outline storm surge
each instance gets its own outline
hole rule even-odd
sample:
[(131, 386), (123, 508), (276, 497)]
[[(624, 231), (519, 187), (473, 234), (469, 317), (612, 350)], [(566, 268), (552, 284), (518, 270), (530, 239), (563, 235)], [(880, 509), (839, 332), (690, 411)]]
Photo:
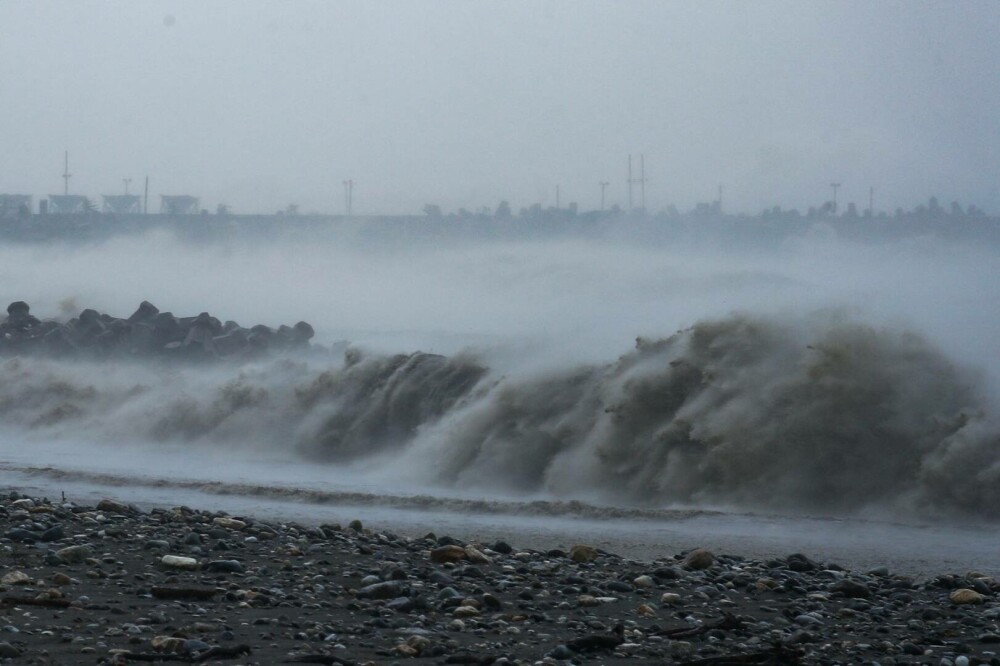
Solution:
[(874, 509), (906, 515), (1000, 518), (1000, 430), (993, 424), (991, 400), (976, 373), (955, 363), (922, 337), (893, 327), (868, 325), (838, 311), (794, 317), (739, 314), (704, 320), (663, 339), (638, 339), (634, 348), (613, 361), (527, 371), (488, 367), (485, 356), (469, 352), (449, 356), (421, 353), (386, 355), (349, 348), (343, 359), (291, 358), (209, 367), (170, 367), (120, 362), (103, 364), (17, 357), (0, 362), (0, 416), (7, 438), (24, 443), (62, 441), (94, 448), (94, 455), (109, 456), (136, 444), (223, 451), (232, 461), (264, 451), (280, 452), (313, 467), (368, 480), (389, 492), (397, 483), (486, 494), (589, 501), (636, 507), (705, 506), (790, 513), (849, 515)]

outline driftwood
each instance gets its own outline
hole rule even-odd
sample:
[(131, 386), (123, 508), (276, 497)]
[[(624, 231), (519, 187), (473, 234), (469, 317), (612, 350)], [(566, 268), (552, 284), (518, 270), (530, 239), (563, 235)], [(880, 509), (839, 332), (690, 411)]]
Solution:
[(802, 656), (801, 650), (789, 647), (780, 643), (775, 643), (770, 650), (748, 653), (722, 655), (681, 662), (680, 666), (743, 666), (747, 665), (764, 666), (793, 666), (799, 664)]
[(0, 601), (4, 606), (32, 606), (48, 608), (66, 608), (70, 606), (72, 602), (68, 599), (60, 598), (37, 598), (23, 597), (5, 596)]
[(728, 631), (739, 629), (744, 626), (744, 622), (736, 616), (725, 612), (723, 618), (713, 624), (706, 624), (696, 627), (685, 627), (673, 629), (662, 630), (651, 634), (661, 636), (672, 639), (681, 639), (699, 636), (713, 630), (718, 629)]
[(302, 663), (321, 664), (341, 666), (355, 666), (355, 662), (331, 655), (323, 654), (303, 654), (284, 660), (284, 663)]
[(567, 648), (574, 652), (588, 652), (613, 649), (624, 643), (624, 629), (623, 625), (619, 624), (614, 627), (612, 634), (601, 634), (586, 636), (569, 641), (565, 644)]
[(492, 656), (479, 656), (468, 654), (457, 654), (448, 656), (445, 660), (445, 664), (462, 664), (476, 666), (489, 666), (495, 662), (500, 657)]
[(209, 600), (219, 591), (215, 588), (199, 587), (170, 587), (158, 586), (151, 588), (151, 593), (154, 598), (166, 600)]
[(221, 659), (242, 657), (251, 654), (250, 646), (242, 644), (231, 647), (216, 646), (199, 652), (187, 654), (179, 653), (143, 653), (123, 652), (115, 654), (115, 659), (122, 661), (156, 662), (167, 661), (177, 661), (189, 663), (201, 663), (213, 659)]

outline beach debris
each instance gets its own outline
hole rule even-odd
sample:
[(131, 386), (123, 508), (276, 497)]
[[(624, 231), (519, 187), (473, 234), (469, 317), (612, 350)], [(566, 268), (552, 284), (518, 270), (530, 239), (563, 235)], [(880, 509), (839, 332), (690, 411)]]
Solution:
[(150, 591), (153, 598), (168, 600), (211, 600), (218, 592), (217, 588), (201, 587), (181, 587), (153, 586)]

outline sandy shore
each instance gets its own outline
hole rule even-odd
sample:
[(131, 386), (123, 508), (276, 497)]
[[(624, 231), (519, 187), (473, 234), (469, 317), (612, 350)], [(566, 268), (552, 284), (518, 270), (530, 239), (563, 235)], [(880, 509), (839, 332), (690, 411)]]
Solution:
[(586, 543), (567, 542), (547, 550), (522, 548), (502, 540), (470, 543), (427, 525), (426, 533), (404, 536), (359, 524), (328, 525), (270, 521), (179, 507), (143, 511), (110, 498), (90, 507), (11, 494), (0, 501), (3, 555), (0, 588), (0, 658), (35, 664), (119, 664), (149, 661), (234, 664), (309, 663), (355, 664), (404, 662), (486, 664), (583, 663), (780, 664), (925, 663), (929, 664), (1000, 663), (994, 652), (1000, 640), (1000, 584), (977, 572), (937, 572), (915, 577), (884, 569), (852, 570), (797, 554), (763, 561), (697, 549), (650, 561), (623, 558)]

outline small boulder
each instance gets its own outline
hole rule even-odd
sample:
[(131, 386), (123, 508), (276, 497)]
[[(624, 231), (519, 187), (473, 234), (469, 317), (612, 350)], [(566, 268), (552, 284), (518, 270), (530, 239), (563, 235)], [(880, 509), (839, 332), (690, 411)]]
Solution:
[(55, 556), (63, 563), (70, 564), (83, 562), (88, 558), (92, 557), (93, 551), (88, 545), (74, 545), (56, 551)]
[(386, 581), (365, 586), (357, 591), (356, 596), (363, 599), (379, 599), (384, 600), (407, 596), (408, 589), (405, 583), (398, 581)]
[(849, 579), (844, 579), (835, 583), (829, 588), (831, 592), (838, 593), (848, 598), (870, 598), (872, 595), (871, 589), (865, 584)]
[(3, 575), (0, 579), (0, 584), (7, 585), (28, 585), (32, 583), (32, 578), (20, 570), (15, 570)]
[(983, 595), (976, 591), (968, 588), (960, 588), (951, 592), (948, 599), (953, 603), (958, 605), (979, 604), (983, 603), (985, 599)]
[(21, 656), (21, 651), (8, 642), (0, 642), (0, 659), (12, 659)]
[(467, 559), (467, 555), (466, 551), (463, 547), (456, 545), (444, 545), (430, 551), (430, 560), (437, 564), (452, 563)]
[(702, 570), (710, 568), (715, 563), (715, 558), (712, 552), (706, 549), (699, 548), (691, 551), (686, 556), (683, 561), (683, 565), (686, 569), (693, 570)]
[(473, 546), (469, 545), (464, 548), (466, 557), (471, 563), (484, 565), (492, 563), (492, 560), (482, 552)]
[(126, 504), (107, 498), (101, 500), (96, 506), (97, 510), (107, 513), (122, 514), (128, 514), (132, 512)]
[(578, 544), (570, 548), (569, 557), (572, 561), (579, 563), (586, 563), (594, 561), (598, 556), (598, 552), (593, 546)]
[(239, 531), (244, 529), (248, 525), (244, 521), (228, 517), (217, 517), (213, 519), (213, 524), (226, 529)]
[(186, 570), (196, 570), (200, 568), (198, 560), (194, 558), (174, 555), (165, 555), (160, 560), (161, 564), (168, 568)]

